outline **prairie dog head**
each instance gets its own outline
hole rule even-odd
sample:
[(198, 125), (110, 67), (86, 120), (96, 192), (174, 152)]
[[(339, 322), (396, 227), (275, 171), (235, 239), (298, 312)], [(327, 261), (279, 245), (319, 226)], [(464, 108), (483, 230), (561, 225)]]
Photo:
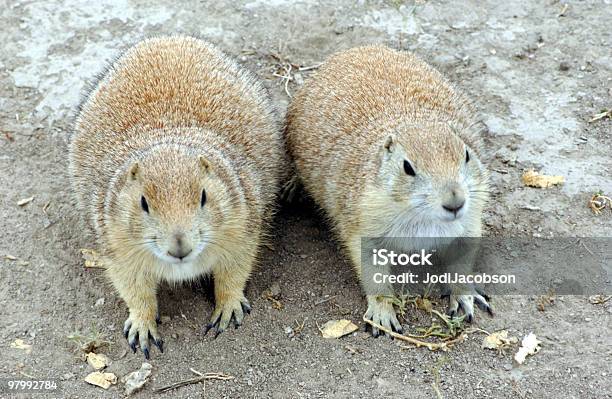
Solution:
[(226, 216), (222, 209), (229, 209), (230, 196), (227, 188), (207, 158), (180, 147), (166, 146), (150, 152), (143, 158), (130, 164), (124, 177), (124, 183), (117, 197), (116, 211), (112, 212), (110, 231), (118, 232), (124, 243), (117, 244), (119, 248), (128, 247), (130, 253), (145, 251), (160, 261), (167, 264), (188, 264), (194, 261), (209, 245), (214, 243)]
[(409, 124), (398, 127), (395, 132), (390, 133), (380, 145), (380, 162), (379, 177), (384, 189), (384, 202), (391, 203), (396, 212), (393, 218), (390, 234), (400, 236), (461, 236), (470, 232), (480, 231), (482, 209), (488, 197), (487, 173), (475, 149), (471, 148), (456, 134), (451, 126), (445, 123), (430, 123), (426, 124)]

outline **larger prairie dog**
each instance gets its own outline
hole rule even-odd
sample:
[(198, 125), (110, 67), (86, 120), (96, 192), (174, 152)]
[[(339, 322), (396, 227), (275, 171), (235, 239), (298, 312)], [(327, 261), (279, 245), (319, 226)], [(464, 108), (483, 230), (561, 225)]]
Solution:
[(158, 311), (156, 291), (160, 281), (178, 282), (193, 279), (207, 272), (214, 275), (215, 308), (207, 328), (216, 327), (218, 335), (233, 321), (237, 327), (250, 307), (243, 291), (256, 259), (266, 224), (272, 212), (284, 156), (282, 136), (265, 89), (256, 79), (211, 44), (191, 37), (172, 36), (148, 39), (132, 47), (110, 66), (90, 92), (81, 107), (70, 146), (70, 171), (79, 204), (96, 233), (110, 280), (129, 308), (129, 317), (125, 323), (124, 332), (132, 349), (138, 344), (147, 358), (150, 350), (149, 335), (161, 350), (162, 342), (156, 326)]
[[(360, 249), (362, 237), (479, 237), (481, 233), (481, 216), (488, 194), (488, 173), (479, 159), (482, 149), (480, 131), (482, 127), (468, 98), (457, 90), (437, 71), (410, 53), (400, 52), (381, 46), (368, 46), (337, 53), (328, 59), (294, 97), (287, 115), (286, 141), (298, 175), (305, 188), (327, 215), (341, 243), (346, 249), (357, 272), (361, 274)], [(369, 294), (367, 317), (386, 328), (401, 331), (391, 299)], [(474, 298), (483, 308), (490, 309), (485, 297), (475, 294), (451, 297), (451, 312), (462, 308), (471, 320)], [(378, 328), (371, 331), (378, 336)]]

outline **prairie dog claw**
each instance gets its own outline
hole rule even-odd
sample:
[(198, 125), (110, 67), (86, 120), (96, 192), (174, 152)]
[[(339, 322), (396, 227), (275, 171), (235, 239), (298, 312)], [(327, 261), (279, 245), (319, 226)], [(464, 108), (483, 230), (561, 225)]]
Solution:
[[(382, 326), (391, 331), (399, 333), (403, 332), (402, 326), (399, 322), (391, 299), (384, 297), (372, 295), (367, 296), (368, 304), (368, 308), (366, 312), (365, 317), (373, 322)], [(371, 327), (371, 332), (373, 337), (386, 334), (375, 327)], [(365, 325), (367, 330), (369, 325)]]

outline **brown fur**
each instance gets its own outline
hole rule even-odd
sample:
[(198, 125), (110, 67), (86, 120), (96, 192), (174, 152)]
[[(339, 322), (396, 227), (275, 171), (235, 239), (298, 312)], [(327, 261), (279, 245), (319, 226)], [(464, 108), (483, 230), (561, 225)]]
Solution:
[[(457, 141), (448, 142), (448, 137), (455, 133), (479, 154), (482, 146), (480, 135), (481, 124), (469, 99), (457, 90), (437, 71), (410, 53), (398, 52), (382, 46), (357, 47), (334, 55), (320, 67), (316, 74), (295, 96), (288, 110), (286, 134), (287, 146), (303, 183), (316, 202), (326, 208), (333, 220), (344, 208), (353, 206), (366, 187), (362, 182), (372, 178), (376, 164), (367, 162), (372, 158), (372, 151), (401, 121), (408, 120), (432, 127), (449, 124), (442, 127), (445, 131), (440, 134), (433, 129), (421, 129), (413, 136), (408, 134), (404, 143), (409, 154), (424, 168), (454, 168), (452, 147), (457, 145)], [(333, 179), (339, 186), (334, 192), (327, 192), (320, 182)], [(336, 202), (336, 206), (323, 206), (330, 201)]]
[[(319, 69), (313, 78), (306, 82), (293, 99), (287, 114), (286, 142), (300, 180), (318, 205), (325, 211), (342, 244), (346, 247), (356, 269), (360, 273), (360, 238), (394, 235), (392, 224), (402, 219), (413, 225), (408, 234), (456, 234), (480, 237), (482, 208), (486, 199), (487, 173), (478, 159), (482, 150), (480, 134), (482, 126), (468, 98), (457, 90), (437, 71), (410, 53), (395, 51), (380, 45), (356, 48), (333, 55)], [(461, 173), (468, 173), (474, 182), (470, 189), (470, 211), (464, 218), (460, 229), (424, 216), (421, 209), (411, 209), (413, 201), (418, 200), (434, 212), (444, 212), (441, 205), (447, 200), (449, 189)], [(418, 177), (425, 185), (403, 173), (399, 153), (404, 154), (418, 172)], [(467, 150), (471, 153), (472, 163), (465, 162)], [(377, 307), (373, 298), (369, 298), (370, 307)], [(421, 184), (421, 193), (416, 194), (417, 184)]]
[[(221, 329), (225, 327), (244, 299), (242, 290), (251, 270), (272, 211), (284, 155), (282, 140), (266, 90), (255, 78), (210, 44), (190, 37), (174, 36), (146, 40), (131, 48), (113, 64), (93, 89), (81, 107), (70, 148), (70, 169), (78, 201), (98, 237), (103, 254), (107, 260), (109, 277), (130, 308), (129, 324), (141, 324), (130, 329), (141, 328), (140, 346), (147, 345), (142, 336), (157, 311), (155, 292), (159, 280), (177, 281), (194, 278), (200, 272), (212, 271), (216, 279), (215, 292), (217, 304), (213, 318), (221, 317)], [(154, 240), (161, 248), (166, 244), (165, 237), (177, 230), (187, 231), (186, 240), (195, 247), (206, 236), (209, 243), (202, 255), (192, 262), (194, 270), (188, 272), (178, 271), (178, 265), (163, 265), (147, 247)], [(141, 208), (141, 196), (145, 197), (152, 211), (147, 215)], [(199, 206), (204, 188), (207, 200), (204, 207)], [(203, 265), (211, 259), (216, 259), (215, 265)]]

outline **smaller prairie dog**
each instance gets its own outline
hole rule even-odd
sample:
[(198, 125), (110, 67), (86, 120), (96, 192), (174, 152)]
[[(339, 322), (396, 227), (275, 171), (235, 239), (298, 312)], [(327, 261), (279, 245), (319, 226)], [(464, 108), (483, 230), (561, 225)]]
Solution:
[(131, 48), (109, 67), (90, 92), (81, 107), (70, 146), (70, 171), (78, 202), (96, 234), (110, 280), (129, 308), (129, 317), (125, 323), (124, 333), (134, 352), (137, 344), (149, 358), (149, 336), (161, 351), (163, 343), (157, 329), (158, 304), (155, 292), (160, 281), (178, 282), (192, 280), (203, 274), (212, 273), (214, 277), (215, 308), (206, 331), (214, 326), (219, 334), (233, 321), (237, 327), (251, 308), (243, 292), (255, 261), (266, 225), (272, 213), (284, 157), (282, 135), (265, 90), (257, 80), (211, 44), (191, 37), (173, 36), (145, 40)]
[[(361, 237), (481, 237), (482, 211), (488, 197), (488, 173), (479, 158), (482, 150), (480, 132), (482, 127), (468, 98), (457, 90), (437, 71), (410, 53), (400, 52), (381, 46), (367, 46), (353, 49), (336, 54), (329, 58), (295, 96), (288, 110), (286, 133), (287, 145), (299, 178), (307, 191), (328, 216), (338, 238), (347, 251), (357, 272), (361, 273)], [(401, 331), (391, 298), (369, 294), (366, 317), (389, 330)], [(461, 307), (471, 321), (474, 300), (483, 308), (490, 310), (485, 296), (474, 291), (474, 295), (451, 295), (450, 313), (456, 313)], [(373, 328), (372, 332), (376, 337), (380, 330)]]

